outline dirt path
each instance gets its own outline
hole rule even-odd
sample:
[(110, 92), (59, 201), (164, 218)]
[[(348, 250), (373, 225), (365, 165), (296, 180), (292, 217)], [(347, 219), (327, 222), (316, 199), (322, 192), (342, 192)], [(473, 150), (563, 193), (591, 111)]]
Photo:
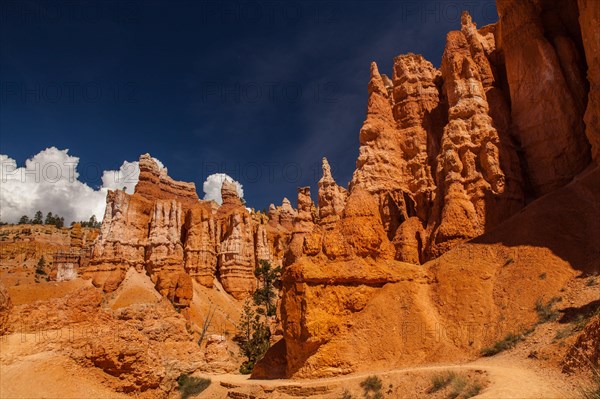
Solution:
[[(564, 382), (556, 378), (552, 378), (537, 371), (531, 366), (513, 359), (500, 356), (491, 358), (483, 358), (472, 362), (459, 365), (454, 364), (425, 366), (397, 369), (376, 373), (382, 377), (391, 377), (413, 372), (442, 371), (450, 370), (461, 371), (478, 370), (485, 371), (492, 383), (476, 398), (528, 399), (574, 398), (573, 391), (565, 386)], [(248, 376), (231, 374), (211, 375), (210, 377), (214, 383), (232, 384), (241, 387), (260, 387), (267, 391), (271, 390), (275, 387), (290, 386), (312, 387), (327, 386), (343, 386), (345, 382), (353, 382), (358, 383), (374, 372), (366, 372), (343, 376), (313, 380), (249, 380)]]

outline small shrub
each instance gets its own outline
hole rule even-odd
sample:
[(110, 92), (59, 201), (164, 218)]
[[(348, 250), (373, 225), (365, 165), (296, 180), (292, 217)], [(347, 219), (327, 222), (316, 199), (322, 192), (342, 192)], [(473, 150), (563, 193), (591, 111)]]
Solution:
[(347, 389), (345, 389), (342, 394), (341, 399), (353, 399), (353, 397)]
[(594, 277), (590, 277), (586, 282), (586, 286), (591, 287), (596, 285), (597, 284), (595, 279)]
[(242, 363), (239, 370), (241, 374), (247, 375), (252, 373), (254, 365), (254, 362), (248, 361), (246, 361)]
[(587, 325), (594, 316), (600, 313), (600, 308), (597, 309), (583, 314), (581, 314), (577, 315), (577, 316), (573, 322), (574, 326), (574, 328), (573, 326), (574, 331), (582, 331)]
[(495, 355), (505, 350), (513, 348), (519, 342), (523, 339), (523, 335), (510, 333), (505, 336), (503, 340), (497, 342), (491, 347), (485, 348), (481, 350), (481, 355), (487, 357)]
[(471, 385), (468, 388), (463, 394), (462, 398), (467, 399), (476, 396), (483, 390), (483, 387), (478, 383), (476, 382)]
[(431, 382), (431, 386), (427, 392), (432, 393), (439, 391), (443, 389), (447, 386), (456, 378), (456, 374), (453, 372), (444, 373), (436, 374), (432, 377)]
[(573, 328), (571, 327), (567, 327), (567, 328), (557, 331), (557, 332), (554, 338), (554, 341), (561, 340), (573, 334)]
[(541, 280), (545, 280), (547, 276), (548, 275), (544, 272), (545, 273), (541, 273), (539, 276), (540, 281)]
[(464, 390), (467, 385), (467, 380), (463, 377), (459, 377), (461, 376), (455, 378), (452, 384), (452, 388), (450, 392), (447, 397), (449, 399), (455, 399), (459, 397)]
[(545, 304), (540, 300), (536, 301), (535, 309), (538, 315), (539, 320), (538, 323), (543, 323), (555, 320), (559, 314), (553, 308), (554, 304), (563, 299), (559, 297), (554, 297)]
[(202, 392), (210, 386), (212, 380), (198, 377), (192, 377), (186, 374), (181, 374), (177, 380), (180, 393), (181, 393), (181, 399), (186, 399), (192, 396), (196, 395)]
[(382, 382), (380, 378), (376, 376), (370, 376), (360, 383), (360, 385), (364, 391), (364, 397), (370, 399), (382, 399), (383, 395), (381, 391), (382, 389)]

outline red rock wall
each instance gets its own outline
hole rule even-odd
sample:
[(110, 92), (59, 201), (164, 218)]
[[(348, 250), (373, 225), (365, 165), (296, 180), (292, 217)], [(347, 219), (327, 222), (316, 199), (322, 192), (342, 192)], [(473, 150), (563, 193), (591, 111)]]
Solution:
[[(396, 57), (391, 80), (372, 63), (366, 119), (361, 129), (358, 161), (348, 192), (335, 183), (325, 159), (319, 187), (319, 216), (310, 212), (313, 206), (308, 188), (298, 189), (298, 213), (285, 263), (281, 309), (284, 343), (275, 347), (256, 368), (256, 377), (314, 377), (418, 363), (430, 359), (465, 359), (510, 330), (504, 329), (444, 343), (415, 333), (415, 342), (398, 339), (406, 321), (432, 331), (439, 327), (470, 323), (484, 326), (504, 320), (534, 322), (534, 300), (548, 292), (556, 291), (574, 273), (567, 256), (554, 255), (551, 250), (566, 253), (554, 235), (566, 242), (574, 228), (561, 221), (564, 230), (546, 234), (540, 226), (569, 192), (587, 199), (570, 217), (591, 231), (588, 244), (578, 246), (587, 257), (599, 236), (585, 213), (597, 214), (597, 207), (590, 206), (599, 193), (588, 190), (598, 182), (598, 170), (563, 188), (591, 163), (590, 143), (595, 160), (598, 156), (597, 65), (585, 64), (598, 59), (598, 2), (579, 0), (579, 8), (573, 1), (519, 0), (498, 0), (500, 23), (477, 29), (468, 13), (462, 16), (461, 29), (448, 34), (440, 71), (420, 56), (412, 54)], [(482, 236), (494, 243), (511, 241), (506, 235), (520, 236), (514, 259), (504, 260), (503, 246), (467, 240)], [(539, 267), (551, 278), (536, 285), (538, 272), (523, 265)], [(551, 192), (535, 203), (511, 220), (530, 201)], [(403, 262), (418, 264), (430, 260), (422, 269)], [(528, 227), (517, 227), (521, 216)], [(519, 264), (509, 271), (505, 266)]]
[[(272, 225), (267, 225), (268, 218), (259, 214), (251, 214), (242, 203), (233, 184), (225, 181), (222, 188), (223, 204), (219, 207), (215, 202), (199, 201), (193, 184), (177, 182), (168, 177), (165, 170), (161, 170), (148, 154), (140, 157), (140, 180), (133, 195), (129, 195), (120, 190), (109, 192), (101, 233), (94, 246), (92, 259), (84, 275), (92, 279), (96, 286), (102, 286), (105, 291), (112, 291), (118, 287), (129, 267), (147, 271), (159, 292), (179, 306), (187, 306), (192, 296), (192, 278), (207, 287), (212, 287), (215, 279), (219, 280), (227, 292), (240, 300), (253, 293), (256, 285), (254, 270), (258, 260), (265, 259), (280, 264), (289, 231), (278, 221)], [(288, 202), (288, 207), (282, 206), (281, 212), (282, 220), (291, 219), (293, 210)]]

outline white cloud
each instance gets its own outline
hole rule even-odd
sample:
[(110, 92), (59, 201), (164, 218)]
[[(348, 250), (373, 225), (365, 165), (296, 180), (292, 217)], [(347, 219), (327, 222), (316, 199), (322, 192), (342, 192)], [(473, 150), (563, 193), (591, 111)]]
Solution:
[[(126, 188), (125, 191), (129, 194), (133, 194), (139, 178), (139, 162), (137, 161), (132, 162), (124, 161), (124, 162), (118, 171), (114, 170), (104, 171), (102, 177), (103, 188), (113, 190)], [(159, 160), (153, 157), (153, 159), (158, 165), (160, 169), (166, 169), (163, 163)]]
[[(96, 190), (79, 180), (77, 169), (79, 158), (68, 154), (69, 149), (59, 150), (53, 146), (40, 152), (26, 161), (24, 166), (18, 167), (16, 161), (6, 155), (0, 154), (0, 221), (16, 223), (23, 214), (32, 217), (37, 210), (41, 210), (44, 214), (50, 212), (64, 217), (67, 225), (72, 221), (88, 220), (90, 216), (95, 215), (98, 220), (102, 220), (104, 214), (106, 193), (110, 189), (120, 189), (127, 187), (126, 191), (132, 194), (139, 178), (139, 167), (138, 162), (124, 162), (118, 171), (113, 170), (104, 172), (102, 176), (102, 187)], [(165, 168), (163, 164), (155, 159), (161, 168)]]
[(204, 200), (213, 200), (219, 204), (223, 203), (222, 202), (221, 193), (221, 187), (224, 180), (227, 180), (235, 183), (239, 197), (242, 198), (244, 194), (242, 186), (239, 182), (236, 181), (228, 175), (223, 173), (216, 173), (208, 176), (203, 184)]

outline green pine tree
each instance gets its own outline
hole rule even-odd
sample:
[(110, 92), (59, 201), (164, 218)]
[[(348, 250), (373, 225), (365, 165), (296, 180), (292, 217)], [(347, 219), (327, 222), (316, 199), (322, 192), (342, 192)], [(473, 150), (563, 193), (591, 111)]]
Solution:
[(53, 224), (54, 224), (54, 218), (52, 214), (52, 212), (48, 212), (45, 219), (44, 224), (48, 225)]
[(41, 211), (39, 209), (35, 214), (35, 215), (32, 221), (32, 224), (42, 224), (43, 222), (43, 215)]
[(248, 374), (252, 372), (254, 366), (264, 355), (270, 346), (270, 339), (271, 335), (269, 323), (269, 317), (276, 315), (275, 299), (276, 297), (275, 286), (280, 276), (281, 270), (280, 266), (274, 269), (268, 261), (260, 260), (260, 265), (255, 271), (255, 275), (259, 281), (260, 287), (256, 289), (253, 295), (253, 307), (248, 300), (244, 305), (241, 319), (238, 325), (238, 333), (234, 339), (240, 347), (242, 354), (248, 359), (240, 366), (240, 372), (244, 374)]

